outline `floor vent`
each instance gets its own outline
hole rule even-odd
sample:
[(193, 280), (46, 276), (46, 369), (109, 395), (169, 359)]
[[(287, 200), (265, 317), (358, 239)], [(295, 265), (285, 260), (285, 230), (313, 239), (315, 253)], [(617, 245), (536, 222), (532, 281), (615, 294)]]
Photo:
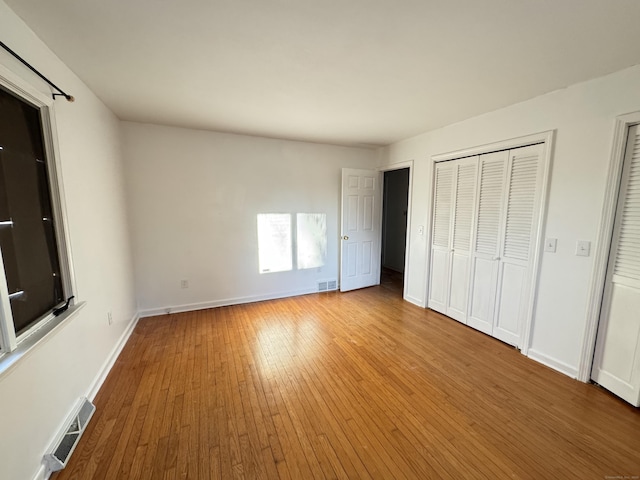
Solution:
[(65, 427), (50, 449), (50, 453), (45, 455), (45, 462), (48, 468), (49, 472), (55, 472), (61, 470), (67, 465), (68, 461), (94, 412), (95, 412), (95, 407), (88, 399), (83, 397), (74, 411), (65, 423)]
[(337, 281), (335, 280), (325, 280), (321, 281), (318, 281), (318, 291), (320, 292), (333, 291), (337, 289)]

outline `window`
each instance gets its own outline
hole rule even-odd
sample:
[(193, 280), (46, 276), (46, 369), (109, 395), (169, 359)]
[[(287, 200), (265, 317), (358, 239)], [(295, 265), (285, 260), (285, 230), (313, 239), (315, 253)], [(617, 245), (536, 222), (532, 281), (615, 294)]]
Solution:
[[(294, 216), (290, 214), (270, 213), (257, 215), (258, 235), (259, 273), (268, 273), (294, 270), (293, 258), (296, 258), (296, 266), (298, 270), (321, 267), (326, 263), (327, 245), (326, 214), (312, 213), (299, 213)], [(294, 257), (294, 248), (296, 253)]]
[(59, 203), (55, 178), (55, 166), (52, 160), (52, 149), (47, 146), (51, 136), (48, 109), (44, 104), (40, 105), (37, 97), (24, 97), (0, 85), (0, 255), (3, 267), (0, 271), (0, 349), (3, 354), (16, 349), (21, 340), (53, 318), (53, 310), (62, 305), (71, 292), (66, 255), (61, 255), (64, 239), (62, 233)]

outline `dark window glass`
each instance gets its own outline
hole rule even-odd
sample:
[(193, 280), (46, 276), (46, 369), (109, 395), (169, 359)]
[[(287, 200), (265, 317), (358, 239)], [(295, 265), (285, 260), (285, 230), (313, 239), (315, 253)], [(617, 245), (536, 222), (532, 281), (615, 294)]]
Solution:
[(64, 300), (51, 201), (40, 111), (0, 88), (0, 242), (16, 334), (18, 335)]

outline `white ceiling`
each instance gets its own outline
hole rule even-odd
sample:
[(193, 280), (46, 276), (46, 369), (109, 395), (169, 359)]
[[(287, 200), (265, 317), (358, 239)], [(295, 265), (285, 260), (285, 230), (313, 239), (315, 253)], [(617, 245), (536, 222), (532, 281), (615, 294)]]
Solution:
[[(74, 70), (121, 119), (282, 138), (351, 145), (384, 145), (563, 87), (640, 63), (640, 0), (166, 0), (5, 0), (69, 67)], [(28, 59), (30, 52), (18, 52)]]

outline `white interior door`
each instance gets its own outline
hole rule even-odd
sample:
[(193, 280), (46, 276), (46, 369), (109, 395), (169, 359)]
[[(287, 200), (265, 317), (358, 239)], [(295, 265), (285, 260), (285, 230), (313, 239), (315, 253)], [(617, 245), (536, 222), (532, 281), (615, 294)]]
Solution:
[(610, 253), (592, 374), (593, 380), (635, 406), (640, 406), (640, 127), (636, 125), (629, 129), (612, 242)]
[(380, 283), (380, 249), (381, 227), (381, 203), (382, 195), (381, 188), (380, 173), (374, 170), (348, 169), (342, 169), (342, 216), (340, 290), (345, 291), (376, 285)]
[(449, 279), (446, 314), (451, 317), (463, 323), (467, 323), (467, 310), (470, 264), (471, 245), (475, 208), (475, 194), (477, 179), (478, 156), (455, 160), (453, 216), (450, 244)]
[(509, 154), (506, 195), (504, 202), (506, 211), (503, 222), (503, 233), (499, 256), (497, 308), (495, 314), (493, 328), (493, 336), (511, 345), (520, 346), (521, 331), (529, 311), (531, 277), (533, 267), (532, 260), (536, 243), (538, 223), (537, 216), (539, 209), (542, 173), (541, 164), (543, 145), (535, 145), (511, 150)]
[(429, 290), (428, 307), (441, 313), (447, 314), (447, 306), (451, 245), (452, 209), (454, 198), (454, 178), (455, 166), (454, 162), (443, 162), (435, 165), (434, 180), (434, 197), (432, 242), (430, 267)]
[(500, 256), (500, 248), (503, 226), (504, 193), (506, 181), (508, 158), (508, 151), (504, 151), (480, 155), (479, 160), (479, 186), (476, 198), (476, 223), (472, 245), (468, 325), (490, 335), (493, 335), (493, 328)]

